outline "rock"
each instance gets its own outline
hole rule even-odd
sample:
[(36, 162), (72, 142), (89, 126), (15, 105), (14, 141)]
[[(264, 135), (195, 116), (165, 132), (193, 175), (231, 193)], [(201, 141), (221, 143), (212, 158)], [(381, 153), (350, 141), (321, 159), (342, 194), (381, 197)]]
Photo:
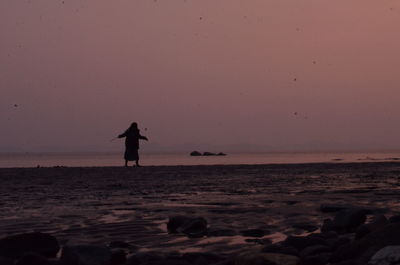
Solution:
[(120, 265), (124, 264), (127, 260), (127, 256), (124, 250), (120, 249), (115, 249), (114, 251), (113, 249), (111, 256), (110, 265)]
[(210, 152), (205, 152), (204, 151), (203, 156), (214, 156), (217, 154)]
[(222, 153), (224, 152), (220, 152), (216, 155), (219, 156), (226, 156), (228, 154)]
[(85, 245), (74, 245), (70, 246), (68, 245), (63, 247), (60, 262), (63, 265), (109, 265), (111, 260), (111, 252), (108, 248), (103, 246)]
[(109, 243), (109, 248), (114, 249), (129, 249), (131, 250), (136, 249), (139, 247), (130, 244), (123, 241), (113, 241)]
[(329, 245), (332, 249), (334, 251), (338, 249), (340, 247), (351, 242), (351, 239), (343, 236), (344, 237), (341, 237), (329, 239), (327, 241)]
[(14, 265), (14, 260), (12, 259), (0, 256), (0, 264), (3, 265)]
[(245, 252), (238, 255), (235, 260), (235, 265), (296, 265), (298, 261), (298, 257), (284, 254), (276, 253), (262, 253), (254, 251), (248, 251), (250, 252)]
[(174, 254), (166, 255), (162, 253), (152, 252), (148, 252), (144, 253), (139, 253), (130, 257), (124, 265), (195, 265), (192, 263), (190, 263), (177, 254)]
[(190, 153), (190, 156), (201, 156), (202, 154), (201, 153), (197, 151), (194, 151)]
[(51, 265), (51, 262), (49, 261), (44, 257), (35, 253), (30, 253), (26, 254), (18, 260), (15, 264), (16, 265)]
[(33, 233), (28, 233), (11, 236), (6, 237), (0, 240), (0, 256), (16, 259), (22, 257), (26, 253), (36, 253), (48, 258), (56, 256), (60, 249), (59, 243), (56, 238), (50, 235), (42, 233), (35, 232)]
[(214, 230), (209, 229), (207, 235), (211, 237), (226, 237), (235, 236), (239, 234), (234, 230), (230, 229), (212, 229)]
[(400, 221), (400, 215), (393, 215), (395, 216), (391, 216), (389, 219), (389, 222), (394, 223), (399, 223)]
[(189, 237), (202, 237), (207, 235), (207, 222), (204, 218), (200, 217), (198, 217), (192, 219), (179, 228), (178, 231), (183, 233)]
[(300, 259), (299, 264), (310, 265), (322, 265), (328, 263), (329, 260), (331, 256), (331, 248), (327, 246), (323, 245), (314, 245), (316, 246), (312, 246), (304, 248), (300, 253)]
[(400, 223), (391, 223), (375, 231), (373, 231), (358, 240), (355, 240), (348, 244), (344, 245), (336, 250), (333, 254), (331, 259), (332, 263), (347, 260), (356, 259), (364, 261), (367, 263), (372, 256), (379, 250), (387, 246), (394, 245), (400, 245)]
[(338, 212), (340, 211), (349, 209), (354, 208), (353, 206), (341, 204), (321, 204), (320, 207), (320, 211), (323, 212), (327, 213), (334, 212)]
[(211, 253), (184, 253), (181, 258), (190, 264), (194, 265), (195, 264), (203, 265), (204, 264), (214, 264), (225, 260), (225, 258), (219, 255)]
[(275, 244), (269, 245), (263, 248), (261, 251), (265, 253), (277, 253), (290, 255), (295, 256), (299, 256), (299, 251), (295, 248), (291, 246), (284, 245), (281, 243), (277, 243)]
[(168, 222), (167, 225), (167, 229), (169, 233), (178, 233), (178, 228), (182, 227), (186, 222), (189, 222), (190, 218), (185, 216), (173, 216), (175, 217), (170, 217)]
[(162, 264), (162, 262), (164, 259), (164, 257), (160, 254), (162, 253), (150, 252), (146, 252), (142, 253), (138, 253), (129, 257), (126, 263), (126, 265), (142, 265), (147, 264), (151, 265), (156, 264)]
[(304, 258), (299, 261), (299, 265), (323, 265), (328, 264), (331, 256), (331, 253), (323, 252), (325, 253), (319, 253), (312, 256), (309, 256)]
[(373, 255), (371, 259), (369, 260), (368, 265), (391, 265), (400, 264), (400, 246), (388, 246), (381, 249)]
[(291, 246), (295, 248), (299, 251), (301, 251), (307, 247), (311, 246), (320, 245), (326, 245), (327, 247), (328, 243), (327, 240), (322, 237), (321, 235), (315, 234), (311, 234), (305, 237), (301, 236), (291, 236), (287, 237), (285, 241), (283, 241), (283, 245)]
[(303, 222), (305, 223), (296, 223), (292, 225), (294, 229), (295, 228), (304, 230), (308, 232), (312, 232), (316, 231), (319, 227), (315, 225), (310, 224), (307, 222)]
[(389, 223), (389, 222), (384, 215), (378, 215), (380, 216), (375, 216), (373, 220), (369, 223), (368, 224), (364, 224), (358, 227), (356, 231), (355, 238), (355, 239), (359, 239), (371, 232), (379, 229), (382, 228)]
[(168, 224), (167, 223), (167, 228), (170, 233), (182, 233), (188, 236), (189, 237), (201, 237), (207, 235), (207, 222), (204, 218), (200, 217), (190, 218), (191, 217), (180, 216), (170, 217)]
[(345, 233), (354, 232), (358, 226), (364, 223), (366, 219), (366, 211), (361, 209), (347, 209), (349, 210), (344, 210), (337, 213), (333, 220), (328, 219), (324, 220), (324, 223), (321, 229), (323, 232), (332, 230), (341, 233)]
[(331, 248), (325, 245), (313, 245), (315, 246), (310, 246), (303, 249), (300, 253), (300, 257), (306, 257), (311, 256), (324, 252), (331, 252)]
[(266, 234), (264, 230), (260, 229), (247, 229), (249, 230), (244, 230), (240, 231), (240, 233), (242, 236), (249, 237), (262, 237)]
[(338, 263), (330, 263), (333, 265), (357, 265), (355, 260), (344, 260), (346, 261), (342, 261)]

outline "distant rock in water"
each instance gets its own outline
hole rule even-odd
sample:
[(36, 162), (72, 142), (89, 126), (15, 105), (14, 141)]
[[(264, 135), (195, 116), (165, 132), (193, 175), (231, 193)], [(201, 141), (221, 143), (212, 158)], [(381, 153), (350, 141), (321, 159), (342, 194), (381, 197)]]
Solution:
[(192, 156), (201, 156), (202, 154), (201, 153), (197, 151), (194, 151), (189, 154)]
[(214, 156), (217, 154), (210, 152), (205, 152), (204, 151), (203, 156)]
[(219, 156), (226, 156), (228, 154), (222, 153), (224, 152), (220, 152), (216, 155)]

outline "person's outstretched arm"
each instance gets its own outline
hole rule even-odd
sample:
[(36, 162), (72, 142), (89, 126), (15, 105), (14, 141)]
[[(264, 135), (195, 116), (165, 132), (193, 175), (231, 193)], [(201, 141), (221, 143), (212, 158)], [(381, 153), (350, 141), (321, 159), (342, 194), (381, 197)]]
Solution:
[(118, 138), (121, 138), (126, 137), (127, 132), (123, 132), (125, 133), (118, 135)]
[(148, 138), (144, 136), (140, 135), (139, 134), (139, 139), (145, 140), (148, 141)]

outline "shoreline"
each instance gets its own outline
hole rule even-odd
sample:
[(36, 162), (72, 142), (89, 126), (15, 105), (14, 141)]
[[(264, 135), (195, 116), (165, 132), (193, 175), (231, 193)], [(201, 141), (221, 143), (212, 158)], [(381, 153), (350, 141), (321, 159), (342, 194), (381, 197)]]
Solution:
[(384, 160), (386, 161), (372, 161), (346, 162), (342, 161), (320, 162), (289, 163), (281, 163), (249, 164), (210, 164), (178, 165), (145, 165), (138, 167), (130, 165), (129, 167), (120, 166), (65, 166), (63, 165), (31, 167), (0, 167), (0, 170), (8, 170), (31, 169), (46, 169), (57, 168), (80, 169), (119, 169), (123, 168), (132, 169), (143, 169), (172, 168), (193, 168), (197, 167), (202, 168), (208, 168), (216, 167), (214, 168), (227, 167), (258, 167), (262, 168), (263, 167), (267, 168), (274, 167), (285, 167), (308, 166), (341, 166), (364, 165), (368, 166), (373, 165), (387, 165), (400, 166), (400, 163), (397, 159), (392, 161)]

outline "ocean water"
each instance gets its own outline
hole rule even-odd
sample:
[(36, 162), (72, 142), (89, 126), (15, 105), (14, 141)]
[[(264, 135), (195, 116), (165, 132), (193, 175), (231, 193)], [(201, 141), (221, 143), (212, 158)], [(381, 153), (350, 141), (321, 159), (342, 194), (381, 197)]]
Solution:
[[(400, 151), (391, 151), (389, 152), (281, 152), (259, 153), (231, 153), (226, 156), (207, 156), (193, 157), (186, 153), (162, 154), (151, 154), (145, 153), (140, 155), (140, 161), (142, 166), (154, 166), (165, 165), (169, 166), (176, 165), (209, 165), (250, 164), (275, 164), (314, 163), (329, 162), (333, 163), (348, 162), (361, 162), (396, 161), (400, 162)], [(56, 166), (79, 167), (106, 166), (121, 166), (124, 164), (123, 157), (123, 153), (110, 152), (108, 153), (0, 153), (0, 168), (21, 167), (52, 167)]]

